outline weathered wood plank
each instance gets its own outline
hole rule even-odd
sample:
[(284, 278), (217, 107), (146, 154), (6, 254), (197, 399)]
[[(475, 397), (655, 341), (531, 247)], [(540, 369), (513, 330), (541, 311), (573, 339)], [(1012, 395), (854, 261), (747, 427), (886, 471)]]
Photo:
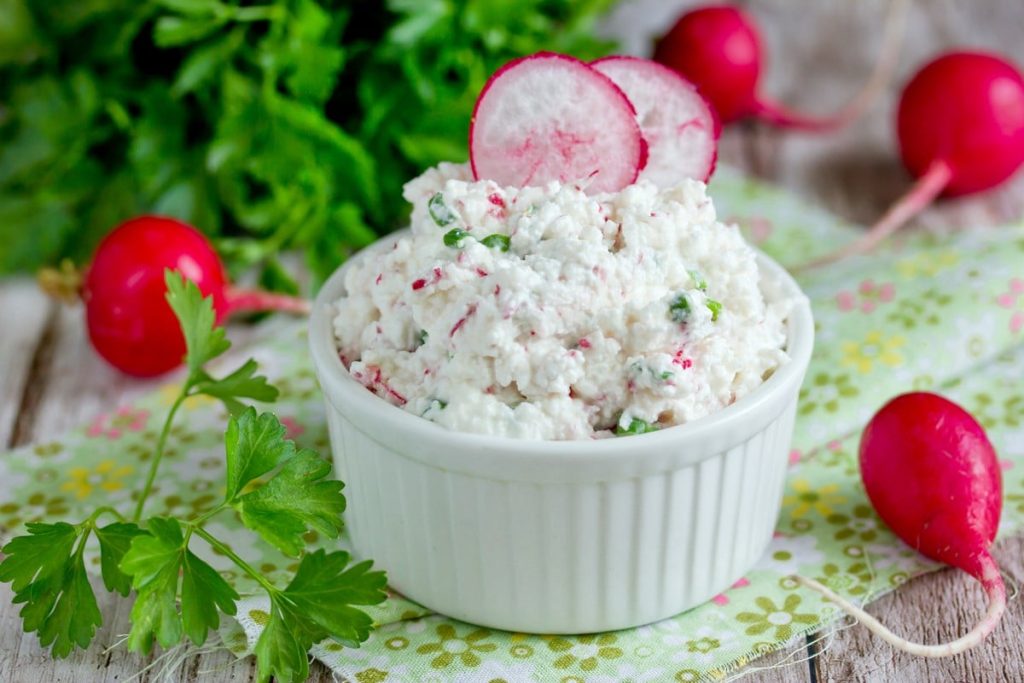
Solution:
[[(911, 656), (893, 649), (861, 627), (849, 628), (836, 638), (832, 647), (816, 660), (818, 681), (840, 682), (939, 681), (983, 682), (1021, 680), (1024, 676), (1021, 658), (1024, 651), (1024, 605), (1019, 597), (1009, 602), (1007, 612), (1000, 624), (984, 644), (964, 654), (939, 660)], [(915, 579), (895, 592), (870, 605), (867, 610), (902, 636), (913, 641), (931, 643), (953, 640), (967, 631), (983, 615), (985, 602), (983, 592), (975, 581), (957, 570), (947, 569)], [(1024, 579), (1024, 537), (1018, 536), (999, 543), (995, 555), (1004, 571), (1018, 587)]]
[[(63, 310), (48, 320), (48, 306), (28, 282), (0, 285), (0, 310), (5, 325), (0, 340), (0, 443), (25, 443), (50, 437), (148, 389), (149, 384), (122, 379), (97, 360), (83, 340), (80, 310)], [(834, 136), (806, 136), (743, 126), (727, 131), (722, 144), (722, 159), (796, 190), (851, 220), (867, 224), (909, 184), (893, 151), (892, 112), (898, 90), (894, 86), (858, 124)], [(763, 28), (769, 54), (763, 91), (807, 111), (824, 113), (842, 104), (869, 73), (881, 36), (876, 26), (886, 7), (882, 0), (853, 3), (802, 3), (797, 9), (788, 0), (754, 0), (748, 3)], [(845, 629), (813, 665), (819, 680), (1014, 680), (1024, 677), (1021, 602), (1012, 601), (1007, 619), (984, 647), (947, 661), (925, 661), (896, 654), (859, 628)], [(1024, 31), (1024, 10), (1016, 0), (978, 4), (939, 0), (914, 5), (897, 81), (900, 85), (929, 53), (958, 44), (987, 45), (1024, 61), (1019, 35)], [(101, 647), (62, 662), (52, 662), (32, 636), (23, 637), (7, 586), (0, 587), (0, 680), (33, 682), (124, 681), (146, 664), (120, 648), (106, 654)], [(870, 611), (908, 637), (935, 640), (952, 637), (976, 619), (982, 602), (979, 591), (963, 575), (949, 571), (920, 578), (872, 606)], [(940, 231), (967, 224), (994, 224), (1024, 215), (1024, 176), (1007, 187), (982, 197), (942, 203), (925, 214), (917, 223)], [(178, 673), (177, 680), (252, 681), (251, 662), (233, 663), (231, 655), (220, 653), (198, 657)], [(808, 681), (810, 672), (806, 663), (766, 670), (757, 669), (782, 663), (792, 653), (782, 652), (760, 660), (745, 681)], [(642, 22), (647, 35), (654, 34), (686, 2), (642, 2), (658, 11), (635, 10), (620, 21)], [(110, 644), (127, 630), (127, 603), (105, 595), (100, 605), (110, 617), (97, 642)], [(1007, 539), (999, 548), (999, 559), (1019, 584), (1024, 577), (1024, 539)], [(314, 663), (312, 681), (331, 681), (330, 672)], [(793, 659), (802, 659), (808, 648), (798, 645)], [(638, 38), (634, 51), (642, 51), (646, 38)], [(941, 605), (946, 612), (940, 616), (929, 609)], [(10, 310), (19, 311), (11, 324)]]
[(51, 314), (51, 304), (32, 282), (26, 279), (4, 281), (0, 286), (0, 323), (3, 327), (3, 332), (0, 336), (0, 445), (9, 446), (16, 424), (16, 420), (25, 402), (33, 400), (30, 381), (35, 353), (46, 330)]
[(18, 418), (18, 431), (13, 435), (12, 445), (17, 446), (54, 437), (144, 393), (153, 384), (128, 378), (109, 367), (96, 355), (89, 344), (85, 334), (84, 311), (81, 306), (67, 307), (61, 306), (56, 311), (48, 334), (34, 354), (36, 360), (30, 396)]

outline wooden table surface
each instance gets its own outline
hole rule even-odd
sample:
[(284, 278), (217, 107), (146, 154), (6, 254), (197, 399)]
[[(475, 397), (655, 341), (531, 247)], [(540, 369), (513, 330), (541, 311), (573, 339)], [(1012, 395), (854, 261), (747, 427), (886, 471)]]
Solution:
[[(748, 125), (733, 126), (722, 136), (721, 159), (754, 175), (785, 186), (856, 222), (869, 223), (909, 182), (895, 158), (892, 123), (896, 92), (918, 65), (938, 51), (958, 46), (991, 47), (1024, 64), (1024, 4), (1018, 0), (971, 2), (919, 0), (911, 9), (897, 80), (867, 116), (839, 135), (811, 136)], [(0, 282), (0, 446), (14, 447), (51, 437), (151, 388), (147, 384), (124, 379), (100, 363), (84, 340), (81, 309), (64, 309), (47, 301), (29, 281), (14, 279)], [(881, 41), (880, 23), (887, 7), (882, 0), (855, 3), (778, 0), (756, 0), (748, 3), (762, 27), (769, 59), (763, 90), (793, 106), (822, 114), (842, 104), (870, 70)], [(763, 658), (742, 673), (751, 681), (1024, 681), (1024, 604), (1014, 598), (1000, 626), (982, 647), (946, 660), (924, 660), (897, 653), (859, 627), (815, 635), (781, 653)], [(56, 663), (40, 648), (34, 636), (24, 636), (6, 584), (0, 590), (0, 681), (61, 683), (125, 681), (147, 664), (121, 647), (104, 650), (128, 630), (126, 602), (99, 598), (107, 621), (90, 651)], [(982, 591), (963, 574), (948, 569), (918, 579), (872, 604), (868, 610), (907, 638), (929, 642), (952, 639), (972, 625), (984, 609)], [(1019, 219), (1024, 213), (1024, 172), (1004, 188), (981, 197), (941, 203), (914, 222), (918, 227), (940, 231)], [(684, 3), (641, 0), (617, 9), (610, 22), (633, 36), (665, 28)], [(252, 680), (254, 665), (222, 653), (194, 657), (173, 680), (223, 682)], [(1013, 584), (1024, 582), (1024, 539), (1023, 535), (1000, 542), (995, 555)], [(311, 681), (332, 681), (327, 668), (314, 663)]]

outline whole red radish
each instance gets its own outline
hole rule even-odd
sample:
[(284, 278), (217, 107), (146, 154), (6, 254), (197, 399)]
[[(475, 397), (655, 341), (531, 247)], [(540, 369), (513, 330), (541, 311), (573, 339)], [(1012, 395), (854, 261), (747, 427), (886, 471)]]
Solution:
[(902, 160), (909, 172), (917, 178), (940, 174), (948, 177), (940, 192), (949, 197), (988, 190), (1006, 181), (1024, 164), (1024, 78), (1019, 69), (1008, 60), (992, 53), (960, 51), (942, 55), (925, 65), (908, 83), (901, 95), (897, 117), (897, 134)]
[(706, 182), (713, 172), (717, 157), (717, 142), (720, 132), (720, 125), (713, 110), (692, 84), (676, 72), (651, 60), (629, 56), (610, 56), (592, 62), (591, 67), (606, 75), (623, 91), (635, 108), (641, 132), (648, 145), (648, 162), (638, 176), (661, 187), (673, 186), (688, 178)]
[(896, 59), (906, 0), (895, 0), (893, 7), (894, 20), (888, 22), (889, 31), (873, 75), (861, 92), (837, 114), (825, 117), (814, 117), (794, 112), (764, 96), (758, 90), (763, 67), (763, 44), (754, 18), (736, 5), (726, 4), (701, 7), (684, 13), (656, 45), (654, 60), (675, 70), (694, 83), (714, 107), (724, 125), (748, 117), (756, 117), (778, 126), (811, 130), (822, 130), (838, 128), (854, 119), (865, 109), (888, 79)]
[(166, 301), (165, 269), (173, 269), (195, 283), (204, 295), (211, 297), (218, 322), (234, 311), (277, 310), (303, 311), (307, 305), (304, 301), (288, 297), (230, 287), (222, 263), (207, 239), (195, 228), (174, 219), (155, 216), (142, 216), (121, 224), (101, 241), (88, 268), (80, 294), (85, 305), (88, 334), (97, 352), (113, 366), (128, 374), (141, 377), (156, 376), (177, 367), (182, 361), (185, 351), (184, 340), (178, 322)]
[(630, 101), (608, 77), (575, 58), (555, 53), (538, 53), (508, 63), (493, 74), (479, 95), (471, 121), (469, 140), (471, 166), (476, 179), (489, 179), (505, 186), (543, 185), (552, 181), (568, 182), (583, 181), (590, 192), (615, 191), (635, 181), (647, 160), (647, 148), (636, 119), (636, 113)]
[(1006, 181), (1024, 164), (1024, 79), (1019, 68), (1008, 59), (992, 53), (972, 51), (958, 51), (943, 54), (925, 65), (912, 77), (902, 92), (898, 109), (896, 130), (902, 159), (907, 169), (917, 180), (912, 189), (899, 200), (858, 240), (806, 265), (818, 265), (872, 249), (940, 195), (955, 196), (988, 190)]
[(760, 36), (751, 17), (739, 7), (726, 5), (699, 8), (683, 14), (656, 46), (654, 60), (678, 72), (695, 84), (716, 110), (721, 121), (726, 124), (755, 113), (758, 108), (756, 94), (761, 71), (762, 47)]
[(900, 649), (919, 655), (937, 657), (952, 655), (978, 644), (994, 629), (1005, 608), (1006, 592), (997, 564), (989, 552), (997, 531), (1002, 505), (1001, 471), (994, 449), (980, 424), (963, 408), (937, 394), (918, 392), (901, 395), (882, 407), (864, 429), (860, 447), (861, 476), (870, 501), (881, 518), (902, 540), (930, 558), (961, 569), (980, 581), (990, 601), (986, 615), (968, 634), (950, 643), (934, 645), (912, 644), (893, 634), (874, 619), (815, 581), (798, 577), (804, 584), (824, 593), (878, 635)]

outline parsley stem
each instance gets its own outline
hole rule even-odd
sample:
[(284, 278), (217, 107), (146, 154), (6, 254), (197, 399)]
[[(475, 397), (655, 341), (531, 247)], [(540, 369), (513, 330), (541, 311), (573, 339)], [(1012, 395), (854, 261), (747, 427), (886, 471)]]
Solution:
[(126, 517), (113, 507), (107, 506), (102, 506), (97, 508), (96, 508), (89, 518), (89, 523), (94, 524), (99, 517), (104, 514), (111, 514), (120, 522), (126, 522)]
[(282, 18), (282, 13), (278, 7), (268, 6), (269, 7), (257, 6), (243, 7), (235, 9), (232, 13), (232, 19), (237, 22), (276, 21)]
[(158, 439), (151, 466), (146, 481), (139, 498), (133, 517), (133, 522), (139, 523), (141, 519), (146, 500), (151, 492), (165, 448), (170, 429), (177, 411), (189, 395), (190, 384), (186, 384), (170, 409)]
[(206, 521), (220, 512), (229, 505), (225, 502), (221, 502), (219, 505), (205, 512), (189, 522), (188, 523), (189, 526), (199, 527)]
[(243, 571), (256, 581), (272, 596), (276, 595), (280, 591), (272, 583), (236, 554), (225, 544), (210, 534), (204, 529), (198, 526), (194, 526), (194, 533), (202, 538), (212, 547), (230, 559)]

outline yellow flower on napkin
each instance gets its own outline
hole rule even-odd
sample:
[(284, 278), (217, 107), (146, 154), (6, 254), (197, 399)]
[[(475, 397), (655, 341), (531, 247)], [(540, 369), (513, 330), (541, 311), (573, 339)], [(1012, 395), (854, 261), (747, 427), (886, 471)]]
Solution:
[(124, 485), (122, 479), (133, 471), (132, 467), (127, 465), (117, 466), (114, 460), (102, 460), (91, 470), (84, 467), (74, 467), (68, 470), (69, 480), (62, 485), (61, 490), (72, 492), (81, 500), (90, 496), (97, 488), (109, 493), (122, 489)]
[(906, 343), (905, 337), (898, 335), (886, 337), (880, 330), (871, 330), (861, 342), (845, 341), (842, 345), (843, 356), (841, 362), (843, 366), (856, 368), (860, 372), (865, 374), (871, 372), (876, 362), (892, 367), (903, 365), (904, 357), (899, 351)]

